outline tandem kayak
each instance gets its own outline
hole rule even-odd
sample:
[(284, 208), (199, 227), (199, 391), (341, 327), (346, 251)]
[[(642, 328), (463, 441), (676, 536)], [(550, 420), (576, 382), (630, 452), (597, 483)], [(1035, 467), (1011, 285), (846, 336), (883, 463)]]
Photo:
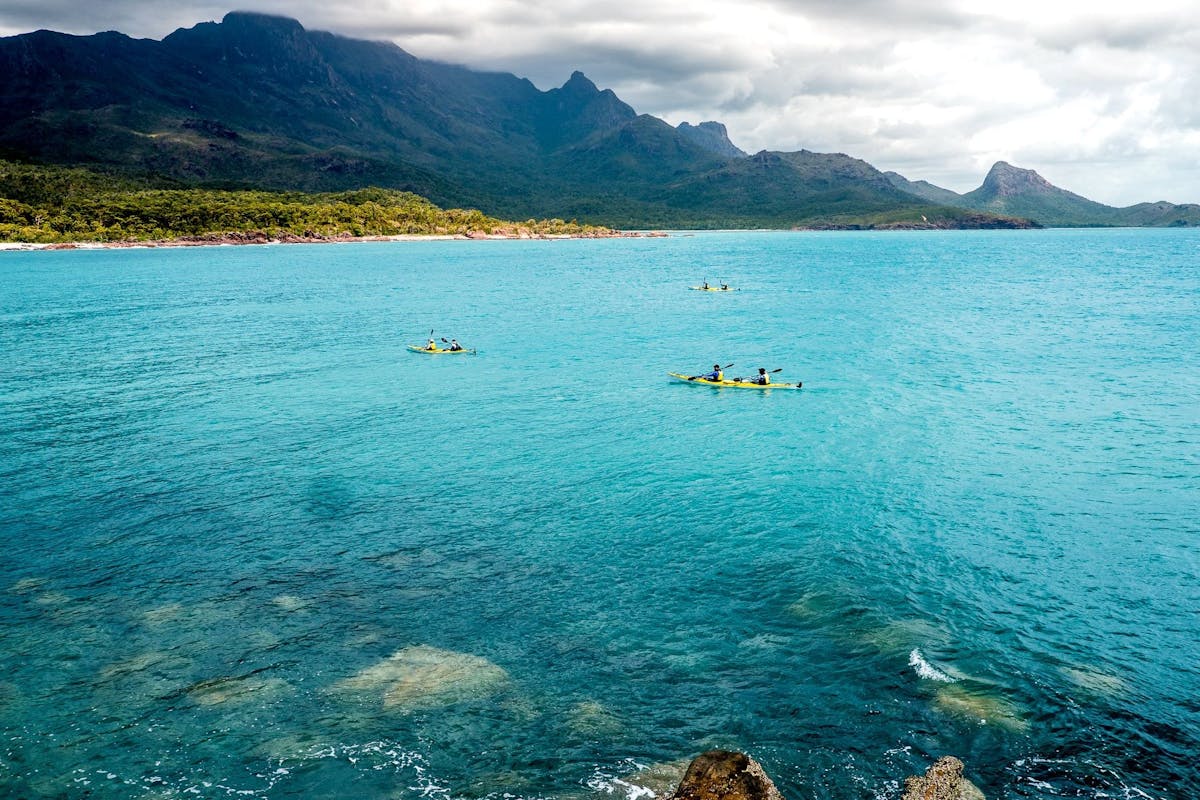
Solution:
[(429, 349), (425, 347), (417, 345), (406, 345), (407, 349), (413, 352), (432, 354), (476, 354), (475, 348), (465, 348), (457, 350), (453, 350), (448, 348), (441, 348)]
[(690, 289), (693, 290), (715, 292), (722, 292), (737, 291), (738, 289), (734, 287), (724, 287), (726, 288), (717, 287), (691, 286)]
[(735, 380), (728, 380), (714, 381), (702, 378), (694, 378), (680, 373), (668, 372), (670, 376), (682, 382), (705, 385), (717, 388), (729, 387), (733, 388), (770, 389), (800, 389), (802, 385), (799, 381), (795, 384), (785, 383), (775, 383), (761, 384), (746, 380), (739, 381)]

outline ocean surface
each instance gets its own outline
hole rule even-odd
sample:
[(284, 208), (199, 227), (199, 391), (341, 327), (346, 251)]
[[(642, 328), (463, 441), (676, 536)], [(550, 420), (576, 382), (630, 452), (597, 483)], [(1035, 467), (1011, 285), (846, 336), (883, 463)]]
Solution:
[[(716, 233), (619, 240), (422, 242), (0, 253), (0, 796), (16, 798), (645, 798), (668, 787), (691, 757), (712, 747), (740, 748), (760, 760), (787, 798), (898, 798), (904, 781), (943, 754), (957, 755), (988, 798), (1193, 798), (1200, 790), (1200, 230), (1051, 230), (990, 232)], [(700, 373), (717, 361), (734, 377), (772, 368), (802, 391), (720, 389), (671, 381), (666, 372)], [(433, 333), (479, 349), (474, 356), (431, 356), (405, 351)], [(687, 290), (705, 278), (740, 288), (724, 295)]]

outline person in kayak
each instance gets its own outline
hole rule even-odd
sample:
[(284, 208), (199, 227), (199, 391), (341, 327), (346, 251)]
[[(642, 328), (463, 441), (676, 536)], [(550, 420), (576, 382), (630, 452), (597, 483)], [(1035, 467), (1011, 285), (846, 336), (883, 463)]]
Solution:
[(452, 351), (460, 351), (464, 349), (457, 341), (457, 339), (451, 338), (449, 349)]
[(768, 385), (770, 382), (770, 378), (765, 369), (761, 367), (758, 370), (758, 375), (753, 379), (756, 384), (761, 385)]
[(719, 364), (714, 364), (713, 371), (709, 373), (698, 376), (697, 377), (701, 379), (713, 382), (720, 382), (723, 378), (723, 371)]
[(437, 345), (434, 339), (430, 338), (427, 343), (425, 349), (429, 351), (433, 351), (437, 350)]

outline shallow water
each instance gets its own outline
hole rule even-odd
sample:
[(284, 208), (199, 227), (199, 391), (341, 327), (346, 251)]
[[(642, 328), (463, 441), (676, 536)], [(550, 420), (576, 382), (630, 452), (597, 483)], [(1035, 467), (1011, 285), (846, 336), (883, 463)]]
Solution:
[[(0, 525), (6, 554), (0, 565), (0, 794), (21, 797), (619, 797), (671, 779), (690, 756), (715, 745), (751, 751), (790, 798), (897, 797), (902, 780), (945, 752), (960, 756), (988, 797), (1188, 797), (1200, 792), (1200, 522), (1200, 231), (1105, 230), (917, 233), (717, 233), (612, 241), (363, 243), (351, 245), (0, 253)], [(667, 371), (701, 372), (717, 359), (735, 376), (780, 367), (801, 392), (721, 390), (669, 381)], [(427, 356), (404, 351), (432, 330), (480, 349), (477, 356)], [(685, 290), (705, 277), (741, 288), (726, 295)]]

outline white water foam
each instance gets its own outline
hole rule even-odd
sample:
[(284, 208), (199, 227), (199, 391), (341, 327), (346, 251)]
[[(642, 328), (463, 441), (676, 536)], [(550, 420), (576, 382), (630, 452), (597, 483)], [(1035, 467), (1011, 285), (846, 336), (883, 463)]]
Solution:
[[(622, 779), (604, 769), (598, 767), (593, 775), (585, 781), (585, 785), (595, 792), (600, 792), (629, 800), (652, 800), (657, 797), (656, 793), (650, 789)], [(633, 771), (645, 769), (647, 766), (627, 758), (623, 763), (623, 772)]]
[(909, 665), (913, 667), (920, 678), (949, 683), (955, 682), (954, 678), (942, 671), (938, 669), (925, 659), (916, 647), (910, 652)]

